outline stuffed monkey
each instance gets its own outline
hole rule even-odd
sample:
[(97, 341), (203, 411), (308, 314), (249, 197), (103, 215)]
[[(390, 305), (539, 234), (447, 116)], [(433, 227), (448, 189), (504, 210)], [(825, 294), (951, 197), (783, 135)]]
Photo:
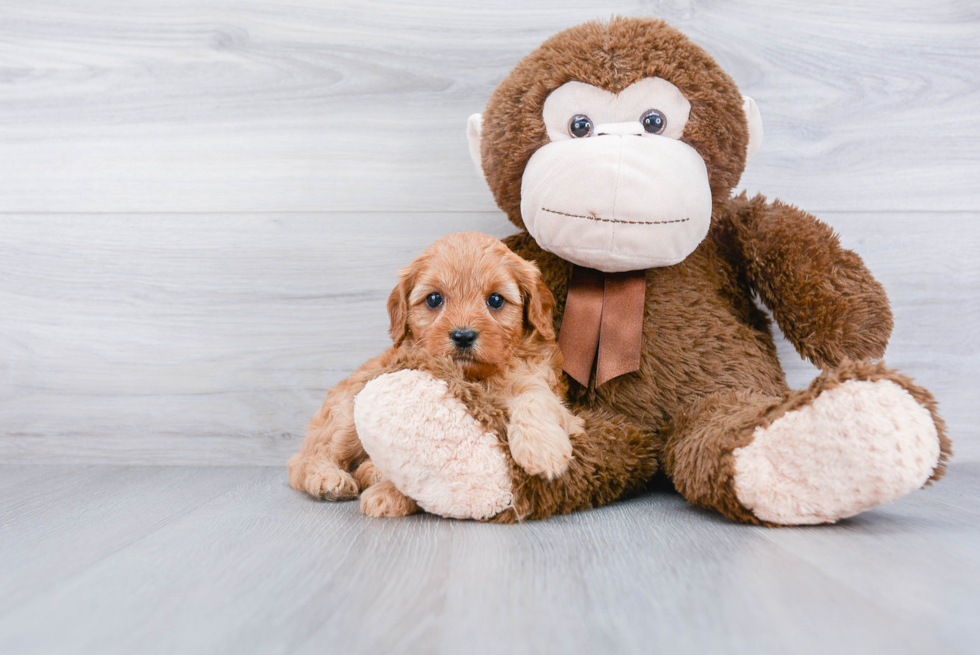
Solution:
[[(493, 93), (484, 113), (469, 119), (470, 148), (500, 207), (521, 231), (505, 241), (514, 252), (537, 264), (556, 301), (554, 317), (569, 383), (568, 404), (586, 420), (586, 434), (573, 443), (576, 461), (566, 474), (551, 482), (528, 476), (505, 459), (495, 481), (466, 493), (487, 493), (489, 510), (469, 518), (514, 521), (601, 505), (642, 488), (659, 469), (688, 501), (720, 512), (735, 521), (769, 525), (832, 523), (907, 494), (942, 476), (951, 447), (931, 394), (880, 363), (893, 324), (886, 293), (856, 254), (841, 247), (830, 227), (800, 209), (761, 197), (731, 196), (745, 165), (762, 140), (759, 110), (704, 50), (659, 19), (615, 18), (608, 22), (591, 22), (559, 33), (522, 60)], [(358, 398), (354, 417), (366, 449), (380, 469), (429, 511), (454, 516), (454, 481), (441, 479), (438, 462), (419, 467), (400, 445), (416, 437), (402, 432), (405, 419), (451, 414), (471, 419), (466, 429), (447, 427), (433, 438), (461, 444), (467, 430), (501, 435), (500, 417), (455, 383), (437, 385), (431, 372), (420, 368), (395, 371), (371, 381)], [(753, 299), (763, 302), (798, 353), (824, 370), (806, 390), (789, 390), (777, 356), (768, 317)], [(446, 450), (465, 460), (469, 447)]]

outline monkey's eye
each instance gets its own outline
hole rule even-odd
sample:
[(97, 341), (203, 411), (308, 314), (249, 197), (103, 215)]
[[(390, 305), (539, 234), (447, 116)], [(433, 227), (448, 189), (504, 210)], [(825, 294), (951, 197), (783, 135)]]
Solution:
[(500, 309), (504, 305), (505, 301), (503, 297), (496, 293), (492, 293), (487, 299), (487, 305), (491, 308), (495, 310)]
[(426, 305), (431, 309), (436, 309), (443, 304), (443, 298), (439, 292), (433, 292), (428, 295), (425, 300)]
[(593, 124), (590, 118), (584, 115), (575, 115), (569, 122), (569, 134), (575, 138), (582, 138), (590, 136), (593, 131)]
[(640, 120), (646, 132), (652, 134), (659, 134), (663, 132), (666, 126), (666, 117), (662, 112), (656, 109), (650, 109), (642, 115)]

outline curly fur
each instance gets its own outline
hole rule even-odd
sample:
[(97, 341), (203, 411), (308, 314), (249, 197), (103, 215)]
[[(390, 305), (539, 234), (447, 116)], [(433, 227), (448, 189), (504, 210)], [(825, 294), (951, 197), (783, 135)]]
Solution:
[[(568, 438), (581, 432), (583, 423), (562, 404), (566, 388), (561, 372), (562, 356), (555, 341), (551, 309), (553, 300), (534, 265), (516, 256), (498, 240), (475, 232), (448, 235), (430, 246), (399, 274), (399, 281), (388, 301), (393, 347), (369, 362), (328, 392), (327, 398), (311, 423), (300, 452), (288, 462), (291, 486), (321, 499), (338, 500), (354, 498), (366, 488), (384, 484), (361, 498), (362, 510), (375, 517), (415, 512), (418, 507), (382, 477), (367, 456), (357, 434), (354, 418), (354, 399), (368, 381), (382, 374), (406, 367), (436, 372), (440, 378), (457, 380), (458, 390), (478, 389), (484, 401), (507, 416), (505, 423), (492, 422), (509, 448), (517, 469), (549, 480), (563, 474), (571, 459), (572, 445)], [(474, 330), (478, 336), (471, 347), (461, 348), (452, 340), (452, 332), (464, 328)], [(505, 298), (501, 308), (490, 308), (486, 299), (495, 292)], [(425, 299), (435, 292), (441, 295), (440, 306), (431, 308)]]

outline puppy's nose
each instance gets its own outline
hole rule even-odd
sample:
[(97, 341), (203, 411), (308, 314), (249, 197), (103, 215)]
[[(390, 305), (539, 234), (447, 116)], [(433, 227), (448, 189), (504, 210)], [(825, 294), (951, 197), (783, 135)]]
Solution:
[(450, 334), (450, 338), (459, 349), (468, 349), (474, 344), (478, 336), (477, 332), (469, 328), (454, 329)]

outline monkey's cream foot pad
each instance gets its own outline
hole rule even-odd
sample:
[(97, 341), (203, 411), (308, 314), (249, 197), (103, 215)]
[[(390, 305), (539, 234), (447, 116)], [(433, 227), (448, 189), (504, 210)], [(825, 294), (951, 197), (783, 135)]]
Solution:
[(374, 465), (404, 494), (413, 499), (426, 511), (446, 517), (465, 519), (489, 519), (510, 506), (513, 500), (509, 463), (498, 439), (471, 416), (463, 404), (449, 393), (446, 383), (420, 371), (403, 370), (380, 376), (368, 383), (355, 399), (354, 415), (357, 432)]
[(735, 450), (735, 491), (740, 502), (762, 520), (787, 525), (831, 523), (897, 499), (923, 486), (939, 463), (940, 445), (936, 427), (928, 410), (917, 403), (909, 393), (893, 382), (850, 380), (819, 395), (811, 404), (785, 414), (766, 427), (757, 428), (749, 445)]

